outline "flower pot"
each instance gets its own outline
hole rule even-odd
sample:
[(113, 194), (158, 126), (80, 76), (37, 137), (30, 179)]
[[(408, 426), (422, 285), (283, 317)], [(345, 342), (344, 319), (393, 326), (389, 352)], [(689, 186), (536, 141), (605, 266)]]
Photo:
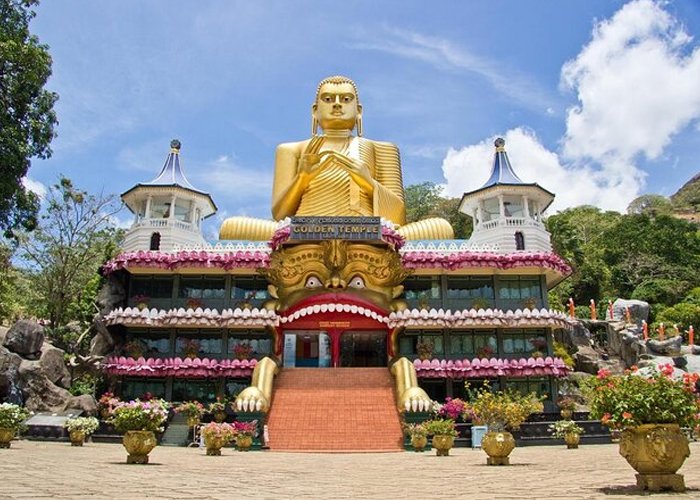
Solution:
[(0, 448), (10, 448), (10, 443), (14, 438), (16, 433), (16, 429), (4, 428), (0, 428)]
[(215, 412), (214, 414), (214, 418), (215, 422), (219, 423), (223, 423), (224, 422), (226, 418), (226, 414), (225, 411), (221, 411), (219, 412)]
[(580, 434), (576, 433), (568, 433), (564, 435), (564, 440), (566, 444), (568, 449), (577, 449), (579, 445), (580, 441)]
[(563, 420), (571, 420), (573, 415), (573, 410), (567, 409), (561, 409), (560, 413)]
[(454, 445), (454, 437), (449, 435), (435, 435), (432, 439), (432, 447), (436, 449), (436, 456), (449, 456), (449, 451)]
[(155, 434), (151, 431), (127, 431), (123, 438), (123, 444), (129, 454), (127, 458), (127, 464), (147, 464), (149, 460), (148, 454), (153, 450), (157, 444)]
[(645, 424), (624, 430), (621, 435), (619, 452), (637, 472), (637, 485), (642, 489), (653, 491), (659, 491), (663, 489), (670, 489), (677, 492), (685, 491), (684, 477), (676, 472), (690, 454), (689, 443), (677, 424)]
[(423, 452), (426, 446), (428, 441), (427, 436), (423, 435), (412, 435), (411, 438), (411, 445), (414, 451), (419, 452)]
[(481, 445), (482, 449), (488, 454), (487, 463), (489, 465), (509, 465), (509, 455), (515, 447), (515, 441), (511, 433), (507, 432), (495, 432), (491, 431), (486, 433), (482, 440)]
[(85, 440), (86, 436), (85, 432), (76, 430), (74, 430), (69, 432), (69, 436), (71, 444), (71, 446), (77, 446), (82, 447)]
[(220, 436), (209, 436), (204, 439), (206, 450), (206, 456), (221, 456), (221, 448), (225, 445), (227, 441), (224, 437)]
[(187, 420), (187, 424), (190, 428), (194, 427), (198, 425), (200, 421), (199, 417), (188, 417)]
[(249, 451), (252, 445), (253, 440), (252, 436), (238, 435), (236, 438), (236, 444), (238, 451)]

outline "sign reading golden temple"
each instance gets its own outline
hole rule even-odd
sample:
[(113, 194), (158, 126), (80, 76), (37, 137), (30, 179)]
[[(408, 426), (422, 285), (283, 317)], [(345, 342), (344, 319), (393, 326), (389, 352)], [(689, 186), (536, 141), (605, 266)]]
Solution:
[(291, 217), (291, 225), (290, 240), (302, 240), (306, 241), (334, 239), (370, 241), (381, 240), (381, 223), (379, 217)]

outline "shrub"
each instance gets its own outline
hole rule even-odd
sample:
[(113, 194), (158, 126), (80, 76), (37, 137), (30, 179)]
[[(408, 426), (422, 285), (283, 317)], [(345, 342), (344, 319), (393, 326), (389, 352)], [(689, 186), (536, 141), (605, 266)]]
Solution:
[(7, 403), (2, 403), (0, 406), (0, 428), (18, 430), (22, 428), (25, 421), (29, 415), (28, 409), (15, 404)]
[(517, 430), (530, 414), (543, 411), (543, 405), (540, 398), (534, 393), (524, 395), (511, 390), (492, 392), (486, 384), (476, 391), (472, 391), (468, 382), (465, 386), (468, 392), (472, 394), (471, 400), (467, 405), (466, 413), (475, 421), (487, 425), (490, 431), (502, 431), (507, 428)]
[(99, 421), (94, 417), (75, 417), (67, 420), (64, 425), (69, 432), (77, 431), (82, 432), (86, 435), (90, 435), (96, 431), (99, 426)]
[(561, 420), (549, 425), (548, 427), (553, 436), (557, 438), (564, 438), (568, 434), (579, 434), (583, 433), (583, 428), (577, 425), (574, 421), (570, 420)]
[(436, 418), (423, 423), (423, 425), (427, 434), (433, 436), (438, 435), (442, 435), (456, 437), (458, 436), (454, 421), (450, 419)]
[(162, 400), (155, 399), (143, 402), (137, 399), (133, 401), (117, 403), (113, 410), (110, 419), (107, 421), (114, 426), (118, 432), (136, 431), (141, 430), (159, 432), (163, 430), (163, 425), (167, 419), (167, 415), (168, 403)]

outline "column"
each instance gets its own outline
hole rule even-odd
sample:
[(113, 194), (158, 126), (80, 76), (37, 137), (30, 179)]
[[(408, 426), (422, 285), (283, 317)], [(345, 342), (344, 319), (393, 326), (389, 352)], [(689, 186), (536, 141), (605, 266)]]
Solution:
[(522, 197), (523, 203), (523, 207), (524, 217), (527, 219), (531, 218), (530, 217), (528, 199), (524, 194)]
[(167, 217), (171, 220), (174, 220), (175, 216), (175, 211), (176, 201), (177, 199), (175, 194), (174, 193), (171, 197), (171, 202), (170, 206), (169, 217)]
[(194, 214), (195, 204), (194, 200), (191, 200), (190, 203), (189, 213), (188, 218), (190, 222), (193, 226), (194, 228)]
[(144, 216), (145, 219), (148, 219), (152, 218), (151, 215), (152, 195), (149, 194), (146, 201), (146, 206)]
[(500, 217), (501, 219), (505, 218), (505, 209), (503, 196), (504, 195), (500, 194), (498, 196)]

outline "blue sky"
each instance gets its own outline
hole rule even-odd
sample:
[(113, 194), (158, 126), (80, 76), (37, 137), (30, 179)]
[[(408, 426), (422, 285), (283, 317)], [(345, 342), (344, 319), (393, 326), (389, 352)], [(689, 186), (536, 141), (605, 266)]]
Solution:
[(220, 212), (209, 221), (208, 234), (213, 234), (221, 219), (233, 214), (268, 217), (275, 145), (309, 137), (310, 107), (318, 80), (337, 73), (354, 78), (359, 88), (365, 137), (394, 142), (401, 148), (406, 185), (428, 180), (445, 185), (445, 192), (453, 197), (480, 186), (488, 178), (494, 137), (504, 136), (513, 167), (525, 181), (535, 181), (557, 194), (554, 210), (585, 203), (622, 211), (633, 198), (643, 193), (671, 194), (700, 170), (700, 2), (691, 1), (517, 0), (458, 2), (390, 1), (322, 2), (318, 1), (214, 2), (155, 1), (43, 0), (31, 29), (51, 50), (54, 73), (47, 87), (61, 95), (56, 108), (60, 122), (51, 160), (34, 161), (26, 182), (39, 191), (63, 173), (87, 190), (120, 193), (157, 175), (168, 153), (171, 138), (182, 140), (181, 159), (191, 183), (212, 193)]

